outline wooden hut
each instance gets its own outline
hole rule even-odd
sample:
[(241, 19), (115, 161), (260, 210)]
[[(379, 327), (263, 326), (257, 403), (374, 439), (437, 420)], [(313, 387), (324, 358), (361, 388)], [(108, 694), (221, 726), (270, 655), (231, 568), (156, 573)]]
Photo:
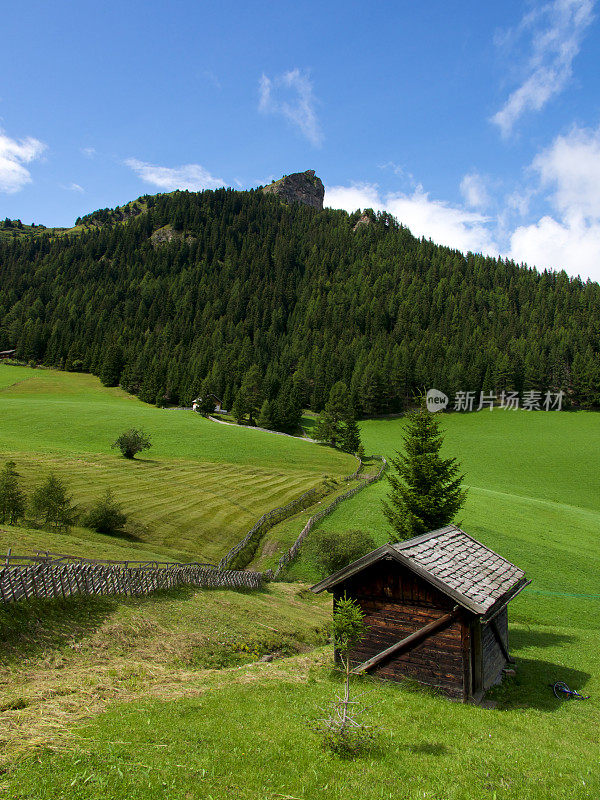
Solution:
[(394, 680), (408, 678), (439, 688), (452, 697), (477, 702), (488, 688), (501, 680), (503, 670), (511, 660), (508, 648), (508, 603), (529, 583), (522, 570), (483, 545), (455, 526), (448, 526), (397, 544), (387, 544), (373, 551), (311, 588), (317, 593), (327, 589), (337, 599), (345, 594), (358, 602), (365, 614), (366, 636), (349, 654), (353, 672), (367, 672), (382, 678)]

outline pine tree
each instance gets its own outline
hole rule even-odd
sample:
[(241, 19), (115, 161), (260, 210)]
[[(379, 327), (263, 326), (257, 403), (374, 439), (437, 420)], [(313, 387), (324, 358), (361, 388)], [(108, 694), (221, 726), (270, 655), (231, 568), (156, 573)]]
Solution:
[(340, 445), (341, 449), (346, 452), (354, 454), (357, 454), (362, 447), (359, 427), (353, 414), (351, 414), (345, 421), (342, 431)]
[(460, 487), (464, 476), (460, 474), (459, 466), (455, 458), (442, 459), (440, 455), (443, 439), (438, 418), (427, 411), (419, 410), (408, 415), (405, 439), (405, 454), (398, 452), (396, 458), (390, 461), (397, 474), (387, 475), (391, 487), (387, 502), (383, 503), (384, 514), (392, 527), (398, 541), (408, 539), (443, 526), (451, 522), (465, 502), (466, 491)]
[(24, 517), (26, 506), (26, 501), (25, 496), (19, 486), (19, 475), (16, 470), (16, 464), (12, 461), (7, 461), (3, 469), (0, 473), (0, 522), (13, 525), (18, 524), (18, 521)]
[(76, 509), (71, 503), (71, 498), (67, 493), (67, 488), (63, 481), (51, 473), (43, 484), (37, 487), (32, 495), (31, 504), (33, 514), (42, 524), (61, 530), (66, 530), (75, 523)]
[(253, 365), (244, 376), (239, 393), (241, 397), (244, 409), (244, 414), (248, 413), (250, 425), (255, 425), (255, 419), (259, 414), (263, 403), (262, 382), (260, 369), (257, 365)]
[(345, 422), (351, 412), (350, 407), (350, 398), (346, 384), (340, 381), (333, 385), (327, 402), (324, 409), (318, 419), (313, 434), (313, 438), (326, 442), (335, 447), (343, 441), (344, 435)]
[(103, 384), (108, 387), (117, 386), (119, 383), (124, 364), (124, 360), (123, 353), (120, 347), (113, 345), (107, 348), (100, 371), (100, 378)]
[(244, 400), (244, 396), (240, 388), (236, 394), (231, 411), (231, 413), (235, 420), (240, 424), (242, 423), (245, 417), (246, 413), (246, 408)]
[(262, 406), (258, 420), (258, 427), (264, 428), (270, 430), (274, 428), (273, 413), (273, 403), (269, 400), (265, 400)]

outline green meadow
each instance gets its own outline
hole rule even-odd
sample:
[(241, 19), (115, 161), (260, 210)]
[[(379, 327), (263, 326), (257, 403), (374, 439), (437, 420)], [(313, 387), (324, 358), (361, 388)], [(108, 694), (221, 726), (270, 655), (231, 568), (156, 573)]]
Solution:
[[(139, 599), (81, 599), (0, 609), (0, 797), (37, 800), (65, 798), (271, 799), (454, 800), (596, 800), (600, 795), (600, 547), (600, 418), (592, 413), (492, 411), (443, 417), (446, 453), (460, 459), (469, 493), (459, 521), (465, 530), (525, 569), (532, 583), (510, 606), (510, 644), (517, 672), (488, 693), (488, 708), (459, 704), (422, 687), (356, 679), (356, 691), (366, 692), (367, 716), (379, 729), (376, 749), (353, 762), (325, 752), (310, 725), (341, 688), (326, 635), (331, 613), (330, 599), (308, 593), (306, 585), (317, 578), (314, 566), (300, 556), (284, 581), (257, 593), (183, 590)], [(103, 536), (80, 529), (62, 535), (14, 528), (0, 531), (0, 545), (112, 555), (121, 552), (152, 558), (174, 553), (215, 558), (265, 511), (329, 476), (340, 478), (353, 470), (353, 459), (306, 442), (207, 422), (187, 412), (157, 410), (88, 376), (0, 366), (0, 449), (14, 459), (30, 484), (41, 469), (54, 469), (67, 477), (77, 501), (84, 504), (108, 484), (125, 504), (136, 507), (129, 540)], [(321, 526), (335, 531), (364, 527), (380, 544), (390, 537), (380, 506), (388, 487), (382, 480), (341, 505)], [(367, 420), (361, 426), (366, 452), (392, 456), (402, 444), (403, 419)], [(121, 430), (134, 425), (151, 432), (155, 446), (132, 465), (117, 456), (109, 445)], [(257, 564), (265, 565), (298, 534), (310, 510), (272, 530), (257, 555)], [(549, 685), (560, 679), (592, 698), (581, 702), (556, 700)], [(270, 652), (273, 662), (258, 660)]]
[[(355, 469), (355, 458), (307, 442), (234, 426), (217, 425), (191, 412), (155, 408), (118, 389), (106, 389), (95, 376), (0, 365), (0, 458), (13, 458), (28, 487), (32, 487), (52, 470), (66, 480), (77, 504), (86, 509), (108, 486), (130, 516), (129, 541), (167, 557), (216, 561), (239, 540), (262, 514), (286, 503), (329, 477), (338, 480)], [(152, 437), (153, 447), (130, 462), (110, 447), (119, 434), (130, 427), (142, 428)], [(84, 540), (88, 534), (76, 528), (75, 534)]]

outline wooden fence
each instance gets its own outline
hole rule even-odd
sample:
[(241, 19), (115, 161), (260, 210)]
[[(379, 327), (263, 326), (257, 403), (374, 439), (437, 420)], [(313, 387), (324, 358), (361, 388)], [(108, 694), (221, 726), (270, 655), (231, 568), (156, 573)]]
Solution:
[[(277, 579), (290, 562), (296, 557), (304, 540), (310, 531), (324, 518), (333, 512), (340, 503), (356, 494), (367, 486), (380, 479), (387, 466), (387, 462), (384, 456), (373, 456), (373, 458), (381, 460), (382, 464), (376, 475), (363, 476), (363, 482), (336, 498), (331, 504), (314, 515), (309, 519), (292, 546), (280, 559), (277, 567), (275, 571), (269, 570), (264, 575), (270, 579)], [(355, 477), (359, 477), (357, 472)]]
[[(323, 490), (314, 487), (283, 507), (277, 508), (263, 515), (241, 541), (236, 544), (219, 562), (219, 569), (225, 569), (230, 566), (245, 548), (249, 547), (252, 543), (257, 544), (267, 531), (284, 520), (316, 503), (324, 494)], [(359, 457), (357, 470), (342, 480), (346, 481), (356, 480), (362, 467), (362, 462)], [(250, 561), (253, 553), (245, 562), (244, 566)]]
[(0, 569), (0, 600), (5, 603), (34, 598), (58, 598), (76, 595), (144, 595), (158, 590), (184, 586), (194, 586), (206, 588), (258, 589), (264, 584), (265, 576), (258, 572), (221, 570), (211, 564), (193, 563), (114, 561), (97, 561), (50, 553), (20, 556), (8, 553)]

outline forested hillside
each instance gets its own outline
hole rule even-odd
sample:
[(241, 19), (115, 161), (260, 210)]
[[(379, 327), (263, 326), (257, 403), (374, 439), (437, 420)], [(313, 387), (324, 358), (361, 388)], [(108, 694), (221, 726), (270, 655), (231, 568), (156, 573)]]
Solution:
[(460, 253), (414, 237), (387, 214), (372, 215), (354, 230), (359, 215), (285, 204), (272, 195), (223, 189), (198, 193), (179, 192), (145, 198), (129, 219), (106, 211), (83, 219), (98, 226), (72, 234), (0, 239), (0, 349), (17, 348), (17, 358), (98, 374), (107, 385), (119, 384), (149, 402), (189, 403), (200, 392), (214, 392), (231, 409), (238, 388), (255, 364), (262, 396), (283, 404), (289, 400), (320, 411), (334, 382), (342, 379), (351, 389), (357, 410), (367, 415), (398, 410), (414, 392), (432, 386), (451, 394), (458, 390), (565, 389), (576, 406), (600, 407), (600, 286), (559, 274), (538, 272), (506, 261)]

